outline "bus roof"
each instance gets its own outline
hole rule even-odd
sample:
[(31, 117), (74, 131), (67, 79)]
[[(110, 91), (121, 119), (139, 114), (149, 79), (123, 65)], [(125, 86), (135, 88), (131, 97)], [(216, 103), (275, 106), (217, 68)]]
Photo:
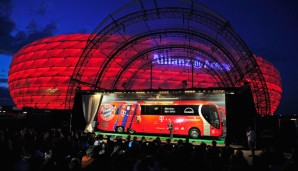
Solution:
[(189, 105), (197, 105), (201, 104), (205, 105), (209, 104), (207, 105), (217, 105), (209, 101), (197, 100), (175, 100), (173, 101), (138, 101), (139, 104), (144, 105), (154, 105), (152, 104), (157, 105), (184, 105), (182, 104)]

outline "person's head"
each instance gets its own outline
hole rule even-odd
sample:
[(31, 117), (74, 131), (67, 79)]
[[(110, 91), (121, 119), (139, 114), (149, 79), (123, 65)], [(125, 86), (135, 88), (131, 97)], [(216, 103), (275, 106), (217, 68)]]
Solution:
[(206, 149), (207, 145), (205, 142), (202, 142), (201, 141), (200, 146), (202, 149)]
[(94, 153), (94, 147), (96, 146), (91, 145), (93, 146), (89, 146), (86, 151), (86, 156), (92, 157)]
[(107, 139), (111, 142), (114, 142), (115, 138), (115, 136), (111, 136)]
[(243, 151), (241, 149), (237, 149), (235, 153), (236, 156), (243, 156)]
[(137, 137), (135, 135), (133, 138), (133, 141), (137, 141)]
[(103, 154), (105, 154), (105, 150), (106, 146), (104, 143), (101, 143), (96, 146), (94, 146), (93, 152), (93, 156), (91, 157), (98, 157), (102, 155)]
[(104, 138), (102, 134), (98, 134), (96, 137), (97, 140), (103, 140)]
[(169, 145), (171, 143), (171, 139), (166, 139), (166, 141)]
[(214, 139), (212, 142), (212, 146), (216, 146), (217, 144), (217, 143)]
[(132, 140), (131, 139), (131, 135), (128, 135), (126, 139), (128, 141)]
[(81, 163), (79, 159), (77, 158), (72, 158), (68, 166), (70, 170), (79, 170), (81, 167)]
[(182, 138), (181, 140), (180, 138), (177, 142), (178, 145), (183, 144)]
[(143, 136), (141, 139), (142, 144), (143, 143), (146, 142), (146, 138)]
[(249, 126), (248, 128), (248, 132), (249, 131), (253, 130), (251, 126)]

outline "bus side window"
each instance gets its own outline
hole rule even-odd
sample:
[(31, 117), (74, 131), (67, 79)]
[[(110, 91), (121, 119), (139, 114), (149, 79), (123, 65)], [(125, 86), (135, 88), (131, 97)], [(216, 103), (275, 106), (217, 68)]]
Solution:
[(150, 108), (150, 114), (156, 115), (160, 115), (162, 110), (162, 106), (160, 105), (155, 105), (151, 106), (146, 106)]
[(146, 105), (141, 105), (141, 115), (146, 115), (147, 114), (147, 110)]
[(160, 115), (161, 113), (161, 105), (142, 105), (141, 108), (141, 115)]

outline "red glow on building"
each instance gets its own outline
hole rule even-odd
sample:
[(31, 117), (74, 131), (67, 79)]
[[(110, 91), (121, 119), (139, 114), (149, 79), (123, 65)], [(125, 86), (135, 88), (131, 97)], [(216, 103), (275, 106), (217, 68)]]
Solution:
[(282, 87), (280, 74), (278, 70), (270, 63), (261, 57), (257, 57), (257, 62), (262, 72), (266, 82), (269, 94), (270, 100), (270, 105), (272, 113), (274, 113), (276, 110), (280, 102), (282, 91)]
[[(46, 38), (32, 43), (22, 48), (13, 58), (10, 68), (8, 81), (10, 93), (15, 103), (19, 108), (28, 107), (43, 109), (65, 109), (66, 94), (71, 76), (82, 52), (85, 47), (89, 34), (71, 34)], [(257, 60), (266, 82), (270, 98), (270, 103), (272, 115), (279, 104), (282, 92), (280, 75), (277, 69), (271, 64), (258, 56)], [(153, 88), (181, 88), (181, 79), (189, 77), (189, 68), (183, 67), (179, 70), (167, 67), (163, 65), (158, 65), (153, 69), (154, 80), (154, 84)], [(214, 80), (217, 76), (212, 76), (205, 72), (196, 72), (194, 78), (196, 79), (194, 87), (204, 88), (217, 86)], [(82, 80), (95, 80), (98, 69), (103, 59), (96, 55), (97, 51), (91, 61), (93, 65), (88, 67)], [(110, 65), (104, 78), (102, 85), (108, 87), (115, 81), (108, 78), (114, 78), (115, 73), (119, 72), (121, 68), (116, 61), (115, 65)], [(136, 79), (131, 89), (143, 89), (147, 88), (150, 81), (150, 72), (144, 71), (141, 78)], [(132, 77), (132, 73), (135, 73), (140, 66), (137, 61), (134, 66), (130, 66), (120, 79), (117, 85), (124, 85), (127, 79)], [(105, 46), (107, 51), (113, 50), (113, 42), (107, 42)], [(82, 86), (83, 91), (91, 87)], [(119, 89), (124, 89), (124, 87), (115, 87)], [(127, 53), (122, 52), (123, 55), (127, 55)], [(142, 46), (146, 46), (145, 42)], [(128, 52), (130, 55), (132, 52)]]

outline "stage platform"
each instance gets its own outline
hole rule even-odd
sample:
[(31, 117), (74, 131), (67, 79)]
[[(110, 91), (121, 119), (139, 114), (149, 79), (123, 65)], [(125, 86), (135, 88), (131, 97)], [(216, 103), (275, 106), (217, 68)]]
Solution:
[[(118, 136), (120, 136), (125, 140), (129, 134), (132, 137), (130, 138), (137, 137), (139, 141), (144, 136), (148, 142), (152, 141), (157, 138), (155, 137), (160, 137), (160, 138), (162, 142), (166, 142), (167, 141), (165, 140), (170, 138), (169, 135), (155, 135), (137, 134), (130, 134), (120, 133), (122, 134), (117, 133), (96, 131), (96, 135), (101, 134), (103, 135), (105, 139), (109, 136), (114, 136), (115, 138)], [(217, 143), (217, 146), (222, 147), (224, 147), (225, 143), (224, 145), (225, 138), (223, 137), (202, 137), (198, 139), (189, 139), (189, 142), (193, 144), (194, 145), (199, 145), (203, 142), (204, 142), (208, 145), (212, 145), (211, 144), (214, 139)], [(178, 140), (183, 140), (183, 142), (185, 141), (187, 137), (185, 136), (175, 136), (175, 134), (171, 142), (175, 144), (176, 142), (177, 144)]]

